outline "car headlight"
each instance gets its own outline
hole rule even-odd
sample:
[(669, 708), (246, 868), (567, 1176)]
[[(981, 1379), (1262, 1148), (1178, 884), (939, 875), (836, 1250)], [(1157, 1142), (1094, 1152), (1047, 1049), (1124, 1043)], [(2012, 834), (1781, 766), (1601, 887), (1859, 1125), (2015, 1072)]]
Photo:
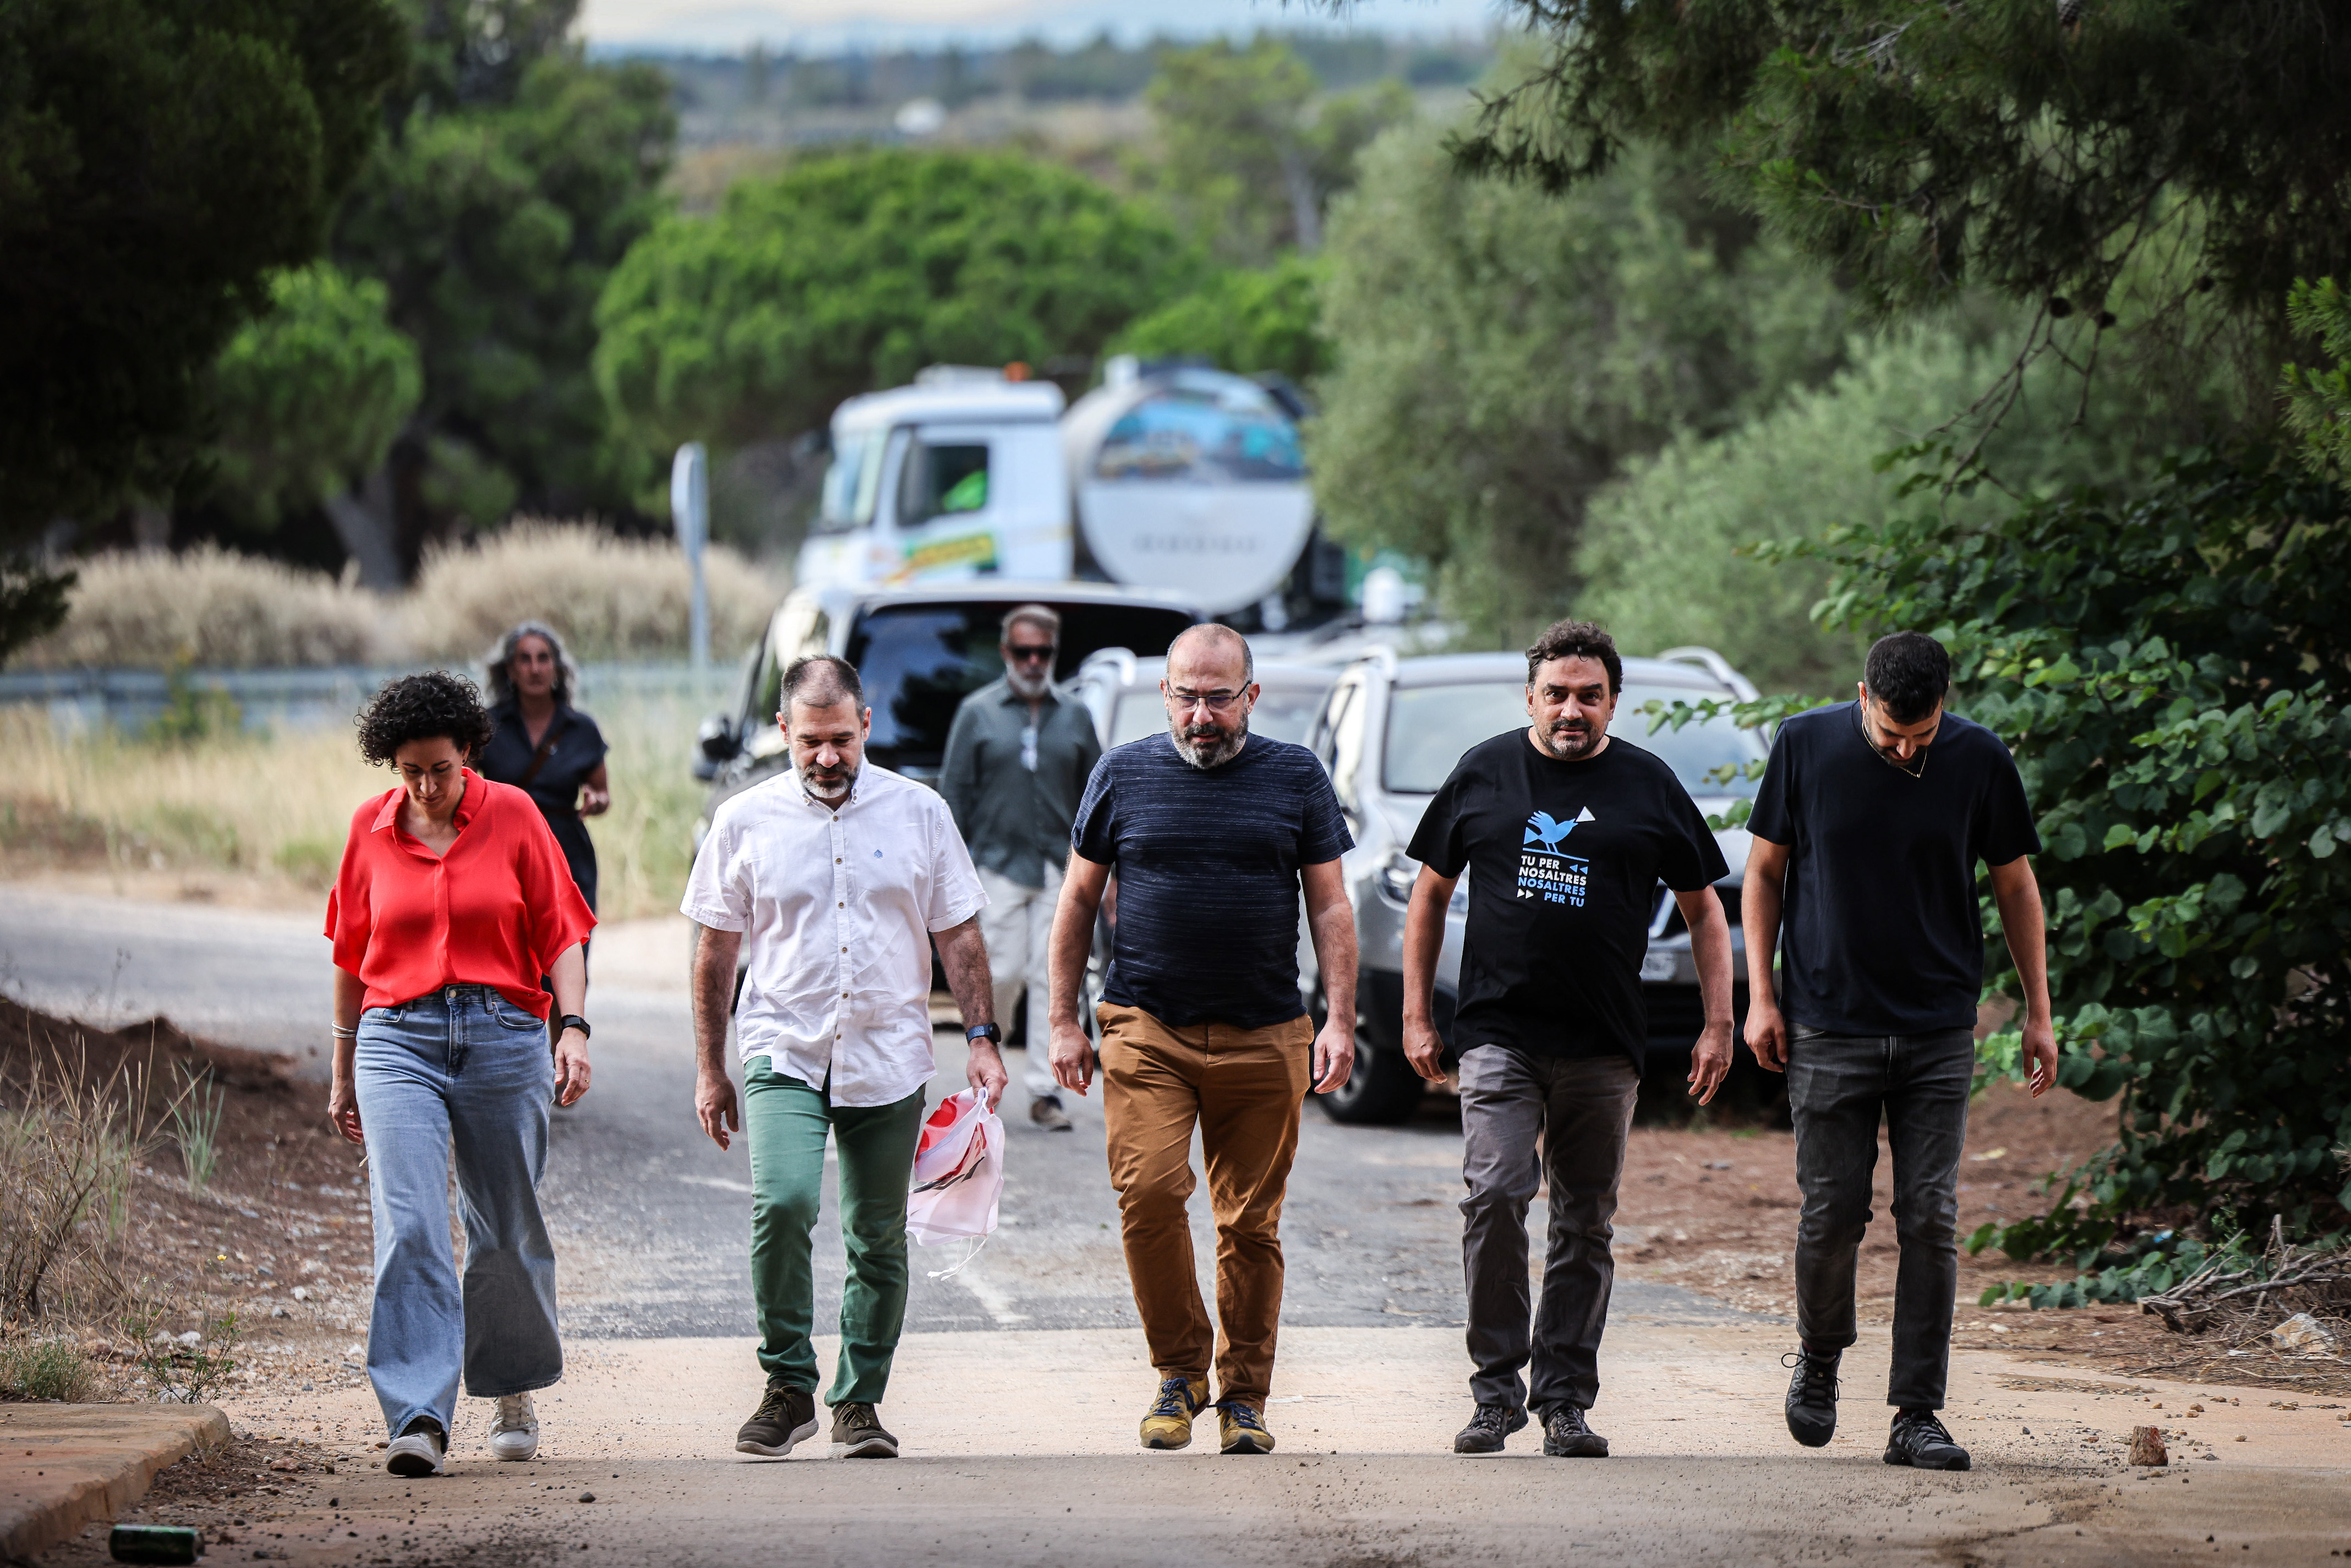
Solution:
[(1418, 863), (1400, 852), (1395, 852), (1381, 862), (1374, 874), (1374, 880), (1381, 894), (1398, 907), (1407, 907), (1420, 869)]

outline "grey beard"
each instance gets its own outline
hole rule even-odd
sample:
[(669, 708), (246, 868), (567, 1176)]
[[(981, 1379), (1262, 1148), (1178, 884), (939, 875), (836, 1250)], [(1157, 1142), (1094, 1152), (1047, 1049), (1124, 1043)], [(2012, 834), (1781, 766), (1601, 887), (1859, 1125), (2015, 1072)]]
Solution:
[(804, 773), (800, 776), (804, 789), (810, 794), (823, 800), (835, 800), (846, 795), (853, 787), (856, 772), (852, 770), (835, 781), (821, 780)]
[(1029, 675), (1012, 666), (1007, 666), (1005, 677), (1012, 692), (1024, 699), (1035, 699), (1044, 695), (1050, 685), (1050, 674), (1034, 675)]
[(1240, 752), (1249, 733), (1245, 722), (1227, 736), (1212, 742), (1202, 742), (1190, 739), (1178, 729), (1171, 726), (1171, 739), (1179, 757), (1187, 764), (1199, 770), (1211, 769), (1229, 761)]

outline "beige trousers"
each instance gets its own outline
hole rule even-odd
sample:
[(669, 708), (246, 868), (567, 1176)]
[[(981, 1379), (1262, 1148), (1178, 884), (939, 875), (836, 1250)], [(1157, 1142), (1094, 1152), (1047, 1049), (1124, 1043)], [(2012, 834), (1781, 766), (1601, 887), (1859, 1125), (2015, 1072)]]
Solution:
[(1014, 1026), (1013, 1009), (1019, 1005), (1024, 987), (1028, 997), (1026, 1065), (1021, 1079), (1029, 1099), (1059, 1097), (1060, 1091), (1050, 1072), (1049, 1047), (1048, 984), (1050, 937), (1064, 873), (1061, 865), (1046, 863), (1044, 887), (1032, 889), (990, 870), (979, 867), (978, 875), (988, 902), (980, 913), (981, 930), (990, 960), (995, 1019), (1008, 1038)]

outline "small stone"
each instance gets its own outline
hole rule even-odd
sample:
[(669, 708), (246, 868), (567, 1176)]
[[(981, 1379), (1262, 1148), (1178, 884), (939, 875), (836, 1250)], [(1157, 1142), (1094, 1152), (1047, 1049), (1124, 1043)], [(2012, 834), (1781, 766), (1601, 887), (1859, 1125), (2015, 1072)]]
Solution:
[(2128, 1453), (2128, 1462), (2134, 1466), (2162, 1467), (2168, 1465), (2168, 1450), (2162, 1431), (2154, 1426), (2139, 1426), (2133, 1428)]
[(579, 1495), (578, 1500), (582, 1503), (592, 1503), (597, 1500), (592, 1492), (584, 1491)]

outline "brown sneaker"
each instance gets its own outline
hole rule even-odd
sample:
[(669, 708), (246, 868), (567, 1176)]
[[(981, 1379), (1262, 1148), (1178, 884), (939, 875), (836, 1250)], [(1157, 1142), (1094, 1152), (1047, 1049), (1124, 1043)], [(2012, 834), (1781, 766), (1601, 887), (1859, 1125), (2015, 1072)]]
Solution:
[(875, 1406), (869, 1403), (852, 1402), (832, 1407), (834, 1418), (831, 1437), (831, 1453), (833, 1458), (898, 1458), (897, 1438), (880, 1425)]
[(1156, 1397), (1139, 1426), (1142, 1448), (1153, 1450), (1171, 1450), (1184, 1448), (1191, 1442), (1194, 1416), (1207, 1405), (1207, 1384), (1205, 1378), (1195, 1379), (1178, 1375), (1163, 1377)]
[(755, 1415), (739, 1428), (736, 1447), (737, 1452), (777, 1458), (788, 1456), (799, 1443), (813, 1436), (818, 1428), (812, 1391), (769, 1385)]

